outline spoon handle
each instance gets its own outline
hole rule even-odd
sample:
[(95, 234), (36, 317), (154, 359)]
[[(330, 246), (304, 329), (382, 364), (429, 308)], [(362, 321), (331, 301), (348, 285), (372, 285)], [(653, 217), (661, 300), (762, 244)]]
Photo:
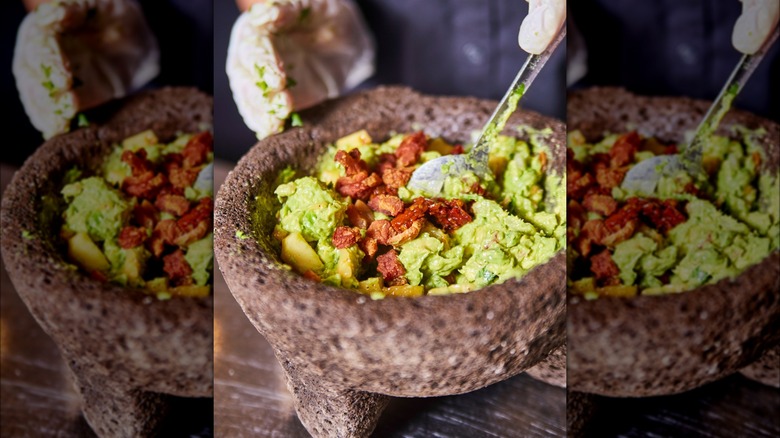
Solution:
[(695, 131), (695, 136), (682, 153), (682, 157), (686, 166), (695, 165), (700, 165), (702, 156), (703, 140), (711, 135), (717, 128), (721, 120), (731, 107), (732, 102), (741, 90), (769, 49), (777, 39), (780, 32), (780, 27), (776, 27), (773, 33), (769, 36), (756, 53), (750, 55), (744, 54), (724, 86)]
[(566, 39), (566, 25), (564, 24), (556, 37), (541, 54), (530, 54), (506, 93), (488, 121), (484, 126), (479, 138), (475, 144), (469, 152), (469, 157), (472, 162), (481, 165), (487, 165), (489, 146), (503, 129), (508, 119), (516, 109), (519, 101), (562, 40)]

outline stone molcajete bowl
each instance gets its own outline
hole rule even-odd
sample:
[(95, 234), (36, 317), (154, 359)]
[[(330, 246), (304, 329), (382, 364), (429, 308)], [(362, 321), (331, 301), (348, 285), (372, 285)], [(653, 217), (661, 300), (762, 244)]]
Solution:
[(196, 132), (212, 125), (212, 98), (193, 89), (167, 88), (138, 95), (100, 109), (96, 123), (68, 134), (57, 136), (44, 143), (25, 163), (17, 173), (4, 194), (0, 219), (4, 262), (14, 286), (34, 317), (58, 345), (74, 377), (83, 400), (83, 413), (90, 425), (100, 436), (149, 436), (159, 424), (168, 405), (166, 395), (186, 397), (211, 397), (213, 384), (213, 310), (211, 298), (174, 297), (162, 302), (143, 291), (100, 282), (81, 272), (68, 262), (58, 236), (61, 219), (58, 214), (43, 214), (43, 197), (59, 197), (64, 172), (74, 167), (97, 168), (114, 144), (131, 135), (152, 128), (161, 140), (171, 139), (179, 132)]
[[(565, 256), (562, 252), (521, 279), (464, 294), (373, 301), (362, 294), (313, 282), (284, 268), (272, 244), (271, 232), (276, 221), (274, 210), (257, 208), (256, 198), (272, 200), (278, 173), (288, 165), (309, 173), (326, 146), (346, 134), (365, 128), (376, 141), (388, 138), (391, 132), (402, 133), (422, 129), (430, 136), (440, 136), (455, 142), (468, 142), (471, 132), (480, 129), (495, 106), (495, 102), (466, 98), (448, 98), (424, 96), (405, 88), (389, 86), (335, 100), (303, 114), (304, 126), (261, 141), (242, 158), (219, 191), (215, 208), (215, 253), (229, 288), (249, 319), (271, 344), (285, 372), (299, 418), (312, 435), (350, 437), (369, 435), (390, 396), (422, 397), (464, 393), (506, 379), (540, 363), (565, 342)], [(521, 110), (509, 123), (553, 128), (549, 143), (553, 152), (552, 167), (562, 172), (565, 158), (565, 129), (563, 123)], [(562, 364), (558, 361), (557, 383), (562, 383)], [(543, 370), (536, 375), (552, 377)]]
[[(682, 392), (733, 373), (750, 364), (780, 341), (780, 252), (776, 251), (762, 262), (749, 268), (737, 277), (679, 294), (627, 298), (605, 297), (590, 301), (572, 294), (568, 300), (568, 387), (573, 390), (612, 396), (638, 397)], [(682, 142), (685, 131), (694, 129), (709, 106), (708, 102), (688, 99), (638, 96), (617, 88), (596, 88), (570, 94), (568, 102), (568, 130), (579, 129), (590, 142), (607, 132), (618, 133), (636, 129), (641, 134), (654, 136), (664, 141)], [(776, 171), (778, 165), (780, 130), (778, 124), (742, 111), (731, 110), (724, 119), (717, 134), (735, 137), (730, 127), (736, 124), (752, 129), (762, 127), (767, 131), (760, 142), (768, 154), (763, 168)]]

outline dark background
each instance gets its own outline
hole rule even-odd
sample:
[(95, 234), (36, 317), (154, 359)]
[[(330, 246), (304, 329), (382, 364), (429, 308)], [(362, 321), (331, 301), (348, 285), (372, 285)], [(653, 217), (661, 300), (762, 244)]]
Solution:
[[(710, 100), (714, 100), (742, 55), (732, 46), (731, 37), (734, 24), (741, 11), (741, 2), (737, 0), (663, 0), (641, 1), (609, 0), (578, 0), (569, 2), (569, 20), (575, 22), (584, 39), (588, 55), (588, 73), (576, 86), (609, 85), (622, 86), (636, 93), (649, 95), (682, 96)], [(780, 120), (780, 45), (775, 43), (734, 102), (734, 106), (776, 121)]]

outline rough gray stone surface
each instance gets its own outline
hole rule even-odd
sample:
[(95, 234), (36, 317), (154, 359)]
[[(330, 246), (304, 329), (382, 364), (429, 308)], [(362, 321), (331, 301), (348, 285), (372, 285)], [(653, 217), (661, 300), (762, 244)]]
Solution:
[(187, 397), (208, 397), (212, 395), (213, 377), (213, 307), (211, 298), (176, 297), (162, 302), (140, 290), (99, 282), (77, 270), (67, 261), (64, 248), (58, 237), (61, 220), (57, 215), (41, 215), (44, 197), (58, 198), (64, 173), (75, 166), (85, 169), (96, 169), (115, 143), (132, 134), (152, 128), (162, 140), (171, 139), (179, 132), (192, 132), (212, 123), (212, 98), (193, 89), (167, 88), (134, 96), (101, 109), (102, 120), (86, 128), (55, 137), (46, 142), (25, 162), (4, 193), (0, 218), (3, 258), (14, 286), (36, 320), (58, 345), (72, 372), (83, 398), (85, 418), (100, 436), (147, 436), (153, 431), (165, 410), (165, 394)]
[[(326, 145), (355, 130), (366, 129), (374, 139), (381, 140), (392, 134), (424, 129), (426, 133), (459, 142), (469, 141), (471, 131), (480, 129), (497, 103), (469, 98), (445, 98), (424, 96), (402, 87), (383, 87), (337, 100), (302, 114), (303, 126), (266, 139), (250, 149), (227, 178), (218, 195), (215, 210), (215, 252), (228, 286), (248, 318), (272, 345), (287, 374), (301, 421), (314, 436), (367, 436), (373, 429), (386, 401), (385, 396), (420, 397), (464, 393), (498, 382), (530, 368), (562, 345), (565, 337), (565, 256), (562, 252), (521, 279), (465, 294), (374, 301), (356, 292), (315, 283), (283, 268), (273, 242), (275, 180), (279, 171), (290, 165), (304, 173), (310, 172)], [(527, 123), (537, 128), (552, 127), (553, 167), (562, 172), (565, 161), (565, 129), (562, 123), (522, 110), (511, 119), (510, 124)], [(238, 230), (250, 238), (236, 237)]]
[[(568, 301), (568, 386), (573, 390), (619, 397), (639, 397), (683, 392), (728, 375), (751, 363), (780, 339), (780, 252), (776, 251), (762, 262), (749, 268), (740, 276), (680, 294), (626, 298), (603, 297), (590, 302), (570, 293)], [(593, 140), (608, 132), (623, 132), (634, 129), (645, 135), (653, 135), (663, 140), (681, 142), (685, 130), (694, 129), (710, 103), (683, 98), (642, 97), (614, 88), (595, 88), (571, 94), (568, 105), (568, 129), (580, 129), (588, 140)], [(764, 168), (778, 169), (780, 125), (739, 110), (731, 110), (724, 119), (718, 132), (723, 135), (736, 136), (728, 127), (738, 123), (751, 129), (763, 127), (767, 132), (762, 143), (769, 156)]]

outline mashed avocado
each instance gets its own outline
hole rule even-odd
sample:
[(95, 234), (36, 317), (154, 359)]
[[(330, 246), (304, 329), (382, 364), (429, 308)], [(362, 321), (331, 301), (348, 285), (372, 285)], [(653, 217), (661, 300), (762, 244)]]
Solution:
[(116, 189), (109, 186), (103, 178), (97, 177), (91, 177), (66, 185), (61, 192), (69, 206), (64, 213), (65, 226), (74, 232), (85, 232), (95, 241), (103, 241), (117, 235), (128, 217), (133, 206), (133, 202), (128, 200)]
[(289, 233), (296, 232), (301, 233), (306, 240), (311, 242), (323, 240), (330, 238), (339, 224), (343, 222), (348, 204), (335, 193), (327, 189), (324, 184), (312, 177), (304, 177), (280, 186), (274, 191), (283, 204), (279, 214), (279, 227)]
[(210, 286), (213, 254), (212, 219), (213, 142), (210, 132), (180, 135), (169, 144), (161, 143), (153, 131), (147, 130), (127, 138), (115, 146), (98, 169), (73, 169), (66, 174), (61, 192), (64, 204), (63, 221), (60, 233), (67, 247), (68, 258), (95, 279), (143, 289), (165, 300), (173, 295), (194, 296), (208, 296), (212, 290)]
[(184, 258), (188, 263), (192, 270), (192, 277), (196, 285), (202, 286), (206, 285), (211, 275), (213, 267), (213, 233), (210, 233), (202, 239), (190, 244), (186, 251)]
[[(447, 179), (443, 191), (443, 198), (429, 199), (406, 188), (405, 183), (394, 185), (399, 179), (403, 182), (420, 163), (463, 149), (439, 138), (429, 139), (421, 134), (395, 135), (383, 143), (374, 143), (365, 131), (356, 132), (337, 141), (320, 159), (314, 176), (299, 178), (279, 185), (275, 192), (281, 203), (274, 235), (281, 243), (281, 258), (303, 275), (329, 284), (358, 289), (374, 298), (389, 295), (417, 296), (424, 293), (439, 294), (464, 292), (519, 277), (550, 258), (565, 245), (565, 198), (564, 179), (547, 171), (549, 153), (544, 140), (551, 131), (531, 131), (527, 141), (501, 135), (496, 138), (488, 161), (495, 178), (481, 180), (471, 173)], [(373, 179), (373, 185), (363, 192), (356, 189), (367, 183)], [(303, 247), (298, 243), (302, 240), (309, 243)]]
[[(591, 298), (601, 295), (634, 295), (638, 293), (650, 295), (684, 291), (738, 275), (748, 267), (758, 263), (780, 247), (780, 172), (761, 171), (766, 154), (754, 140), (765, 132), (737, 129), (743, 135), (740, 141), (713, 135), (704, 143), (703, 166), (708, 174), (711, 188), (698, 189), (688, 175), (674, 175), (662, 178), (652, 199), (637, 202), (634, 194), (625, 192), (617, 185), (609, 192), (617, 202), (617, 209), (607, 216), (581, 195), (570, 198), (575, 211), (586, 210), (575, 215), (581, 225), (568, 230), (572, 238), (569, 248), (571, 290)], [(617, 155), (613, 146), (633, 135), (609, 136), (595, 145), (587, 145), (576, 130), (569, 135), (577, 165), (586, 168), (606, 154)], [(635, 145), (634, 163), (658, 154), (669, 153), (657, 140), (634, 137)], [(600, 228), (613, 235), (600, 241), (589, 231), (608, 223), (625, 223), (624, 229)], [(604, 259), (601, 247), (608, 252), (618, 274), (609, 269), (609, 259)], [(582, 259), (590, 258), (591, 270), (584, 273)], [(631, 217), (631, 202), (642, 207)], [(633, 232), (629, 232), (629, 216), (633, 221)], [(583, 251), (590, 251), (586, 258)]]

